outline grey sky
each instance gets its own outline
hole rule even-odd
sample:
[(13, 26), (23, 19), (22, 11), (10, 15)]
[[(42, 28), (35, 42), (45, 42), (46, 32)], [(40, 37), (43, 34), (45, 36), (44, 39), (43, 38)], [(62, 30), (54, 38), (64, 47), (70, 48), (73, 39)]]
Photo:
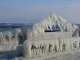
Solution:
[[(27, 6), (27, 2), (26, 4), (25, 2), (26, 6), (21, 5), (19, 6), (18, 7), (19, 3), (17, 6), (17, 3), (9, 4), (10, 5), (2, 4), (0, 6), (0, 22), (12, 22), (10, 23), (15, 22), (19, 23), (17, 22), (22, 23), (34, 23), (39, 21), (43, 19), (48, 16), (51, 12), (53, 12), (61, 16), (66, 19), (66, 20), (71, 22), (72, 23), (80, 23), (80, 4), (79, 3), (69, 4), (67, 3), (65, 6), (64, 4), (62, 5), (57, 4), (59, 5), (48, 5), (50, 4), (46, 5), (48, 3), (39, 6), (39, 3), (38, 5), (39, 1), (37, 4), (34, 5), (36, 6), (32, 5), (34, 6), (30, 5), (32, 6)], [(33, 5), (35, 3), (34, 1)], [(6, 3), (5, 0), (4, 2)], [(15, 6), (13, 5), (16, 4)], [(7, 0), (9, 1), (11, 0)], [(23, 7), (20, 7), (21, 6)]]

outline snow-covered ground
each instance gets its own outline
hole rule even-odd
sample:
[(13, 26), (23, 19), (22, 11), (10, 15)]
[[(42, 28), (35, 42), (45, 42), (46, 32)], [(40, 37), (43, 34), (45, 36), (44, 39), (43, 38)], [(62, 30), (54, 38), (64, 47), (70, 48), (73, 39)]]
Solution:
[(52, 60), (80, 60), (80, 53), (77, 53), (73, 54), (69, 54), (62, 56), (55, 58), (49, 59)]
[(27, 59), (29, 58), (18, 57), (16, 53), (14, 54), (10, 54), (12, 53), (5, 54), (1, 56), (0, 55), (0, 60), (80, 60), (80, 49), (73, 49), (75, 50), (66, 51), (52, 54), (39, 57), (35, 58), (33, 58)]

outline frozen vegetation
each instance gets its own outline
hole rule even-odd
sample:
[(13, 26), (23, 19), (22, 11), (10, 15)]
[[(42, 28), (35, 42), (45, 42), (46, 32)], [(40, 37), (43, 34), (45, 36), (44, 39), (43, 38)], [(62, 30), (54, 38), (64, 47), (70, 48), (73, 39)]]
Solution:
[[(61, 17), (54, 13), (51, 13), (49, 16), (41, 21), (34, 24), (28, 25), (25, 27), (21, 29), (17, 29), (10, 31), (0, 32), (0, 52), (15, 51), (17, 52), (10, 54), (12, 53), (5, 54), (0, 56), (1, 59), (6, 60), (51, 60), (49, 59), (54, 60), (52, 59), (57, 60), (61, 60), (59, 59), (61, 56), (63, 60), (64, 60), (64, 57), (67, 56), (65, 57), (68, 57), (68, 55), (73, 58), (76, 55), (74, 54), (80, 52), (79, 46), (80, 48), (80, 42), (79, 31), (78, 26), (71, 23), (67, 21)], [(72, 56), (69, 55), (73, 54), (72, 55)], [(64, 56), (62, 55), (65, 55), (65, 56)], [(65, 60), (67, 59), (68, 58), (65, 59)]]

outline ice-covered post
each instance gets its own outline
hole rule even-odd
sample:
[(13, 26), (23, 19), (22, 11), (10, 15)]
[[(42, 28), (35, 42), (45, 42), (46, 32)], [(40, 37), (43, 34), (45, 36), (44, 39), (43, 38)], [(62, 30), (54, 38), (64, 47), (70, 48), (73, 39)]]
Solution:
[(1, 45), (5, 43), (4, 42), (3, 39), (4, 41), (3, 35), (2, 31), (1, 33), (0, 31), (0, 43)]
[(12, 39), (12, 32), (10, 31), (6, 31), (5, 37), (6, 35), (6, 40), (8, 40), (11, 47), (12, 43), (11, 41)]
[(26, 57), (31, 57), (31, 41), (27, 40), (25, 40), (25, 42), (23, 44), (23, 56)]
[(76, 48), (79, 48), (79, 41), (77, 40), (76, 42), (75, 40)]

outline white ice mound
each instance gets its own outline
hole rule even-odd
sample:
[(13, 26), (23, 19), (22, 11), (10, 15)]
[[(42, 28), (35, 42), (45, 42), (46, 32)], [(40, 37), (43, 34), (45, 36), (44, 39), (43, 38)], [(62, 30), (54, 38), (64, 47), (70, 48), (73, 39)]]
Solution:
[(58, 26), (61, 32), (65, 31), (70, 32), (68, 31), (73, 32), (78, 28), (76, 25), (72, 24), (64, 19), (60, 16), (56, 15), (58, 14), (52, 13), (48, 16), (48, 17), (39, 22), (35, 24), (34, 23), (33, 30), (35, 30), (37, 32), (43, 32), (44, 34), (44, 30), (52, 30), (50, 31), (55, 30), (53, 29), (57, 27), (58, 29)]

